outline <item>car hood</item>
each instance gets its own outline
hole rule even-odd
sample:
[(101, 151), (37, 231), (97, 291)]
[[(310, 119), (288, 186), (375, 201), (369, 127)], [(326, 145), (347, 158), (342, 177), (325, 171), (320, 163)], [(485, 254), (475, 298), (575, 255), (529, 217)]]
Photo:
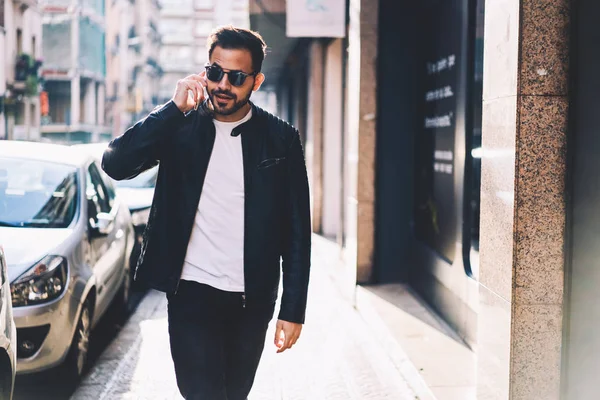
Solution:
[(118, 188), (117, 192), (122, 201), (126, 204), (129, 210), (133, 211), (141, 209), (149, 208), (152, 204), (154, 192), (154, 188)]
[(4, 248), (8, 270), (9, 281), (12, 281), (22, 274), (35, 263), (51, 252), (72, 234), (72, 229), (23, 228), (0, 227), (0, 245)]

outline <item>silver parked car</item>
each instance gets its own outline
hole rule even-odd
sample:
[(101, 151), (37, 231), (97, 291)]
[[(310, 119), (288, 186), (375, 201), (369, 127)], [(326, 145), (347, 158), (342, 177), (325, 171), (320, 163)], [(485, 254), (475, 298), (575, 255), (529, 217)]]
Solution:
[(0, 246), (0, 399), (11, 399), (14, 388), (16, 369), (16, 361), (17, 357), (16, 352), (17, 345), (16, 338), (16, 328), (13, 319), (13, 315), (11, 301), (10, 287), (7, 270), (7, 265), (2, 246)]
[(131, 281), (129, 260), (134, 243), (134, 232), (129, 211), (117, 196), (109, 178), (104, 174), (96, 159), (66, 146), (38, 143), (9, 141), (0, 143), (0, 240), (6, 253), (14, 317), (17, 328), (18, 373), (36, 372), (63, 364), (66, 372), (78, 379), (83, 373), (87, 358), (91, 331), (112, 303), (127, 308)]
[[(131, 266), (132, 264), (132, 275), (135, 271), (135, 265), (139, 256), (143, 239), (143, 233), (147, 224), (153, 199), (158, 172), (158, 166), (157, 166), (143, 172), (132, 179), (118, 181), (112, 180), (118, 195), (127, 205), (131, 214), (137, 240), (132, 255)], [(90, 143), (88, 144), (77, 144), (72, 146), (76, 149), (87, 153), (95, 157), (101, 162), (104, 151), (108, 148), (108, 143)]]

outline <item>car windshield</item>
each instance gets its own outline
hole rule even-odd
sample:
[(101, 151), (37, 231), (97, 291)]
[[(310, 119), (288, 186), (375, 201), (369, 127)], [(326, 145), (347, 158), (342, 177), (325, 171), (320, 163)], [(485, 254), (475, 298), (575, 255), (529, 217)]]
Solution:
[(151, 169), (146, 171), (145, 171), (132, 179), (127, 180), (115, 181), (115, 186), (122, 188), (155, 188), (158, 166)]
[(48, 162), (34, 160), (10, 158), (0, 158), (0, 226), (22, 227), (67, 228), (74, 219), (76, 213), (78, 192), (77, 171), (76, 167)]

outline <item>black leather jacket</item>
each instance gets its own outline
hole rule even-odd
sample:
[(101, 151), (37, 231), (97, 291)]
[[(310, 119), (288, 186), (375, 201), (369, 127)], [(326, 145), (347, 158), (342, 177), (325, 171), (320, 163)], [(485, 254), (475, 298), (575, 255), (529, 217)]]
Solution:
[[(246, 305), (273, 304), (277, 298), (280, 275), (280, 264), (283, 272), (283, 291), (279, 319), (304, 324), (310, 268), (311, 235), (308, 179), (302, 147), (298, 131), (290, 125), (252, 104), (253, 117), (233, 130), (232, 135), (242, 135), (245, 194), (244, 261)], [(102, 166), (108, 175), (117, 180), (130, 179), (159, 163), (159, 170), (153, 202), (136, 270), (135, 279), (147, 286), (171, 294), (176, 293), (215, 137), (215, 128), (211, 117), (198, 111), (184, 115), (171, 100), (150, 114), (111, 142), (103, 157)]]

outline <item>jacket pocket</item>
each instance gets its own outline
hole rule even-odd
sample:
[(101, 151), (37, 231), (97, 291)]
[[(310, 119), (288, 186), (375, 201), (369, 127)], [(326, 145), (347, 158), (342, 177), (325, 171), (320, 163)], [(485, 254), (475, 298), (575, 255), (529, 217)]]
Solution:
[(285, 159), (285, 157), (282, 157), (278, 158), (269, 158), (264, 160), (259, 163), (257, 168), (260, 170), (275, 166), (281, 164)]

